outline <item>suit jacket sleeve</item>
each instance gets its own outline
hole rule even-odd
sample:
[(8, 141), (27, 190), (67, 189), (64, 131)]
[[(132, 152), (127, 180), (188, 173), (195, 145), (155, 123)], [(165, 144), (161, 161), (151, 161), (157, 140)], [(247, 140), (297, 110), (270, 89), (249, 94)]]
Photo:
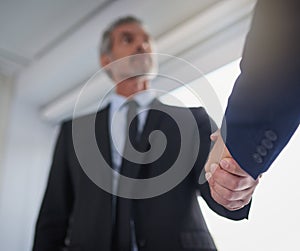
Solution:
[(66, 138), (67, 134), (66, 125), (63, 125), (59, 136), (57, 142), (54, 155), (53, 162), (51, 167), (47, 186), (38, 218), (36, 228), (33, 250), (36, 251), (45, 250), (43, 251), (52, 250), (60, 250), (59, 248), (63, 246), (66, 235), (73, 202), (73, 194), (70, 175), (67, 163), (67, 155)]
[(247, 37), (241, 64), (241, 73), (235, 84), (231, 95), (229, 99), (222, 127), (222, 134), (228, 148), (234, 158), (246, 172), (256, 179), (259, 174), (266, 171), (287, 143), (299, 125), (300, 119), (300, 79), (299, 75), (300, 65), (299, 57), (300, 53), (300, 17), (299, 13), (300, 5), (299, 0), (258, 0), (250, 31)]

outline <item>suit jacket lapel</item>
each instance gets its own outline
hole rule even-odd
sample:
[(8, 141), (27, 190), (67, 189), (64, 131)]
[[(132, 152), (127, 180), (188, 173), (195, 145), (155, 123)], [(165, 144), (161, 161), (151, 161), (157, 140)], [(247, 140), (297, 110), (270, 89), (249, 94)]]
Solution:
[(109, 127), (109, 111), (110, 105), (108, 105), (102, 110), (97, 113), (96, 120), (95, 133), (99, 149), (104, 158), (111, 168), (112, 166), (111, 145)]
[[(151, 104), (149, 108), (150, 109), (147, 116), (144, 128), (141, 134), (139, 143), (137, 145), (137, 149), (135, 149), (139, 152), (144, 152), (148, 151), (150, 147), (149, 140), (149, 135), (153, 130), (158, 129), (159, 129), (159, 126), (161, 119), (162, 112), (158, 109), (162, 104), (156, 100), (154, 100)], [(133, 178), (138, 178), (141, 173), (141, 169), (143, 169), (139, 163), (144, 162), (145, 158), (147, 158), (148, 154), (145, 154), (143, 158), (144, 159), (137, 159), (137, 156), (133, 157), (134, 161), (129, 161), (129, 162), (125, 159), (123, 159), (122, 163), (121, 174)]]
[[(96, 118), (95, 134), (99, 149), (104, 158), (111, 168), (112, 167), (111, 144), (109, 128), (109, 113), (110, 105), (107, 105), (106, 107), (97, 113)], [(149, 108), (150, 109), (148, 113), (143, 131), (140, 138), (139, 149), (136, 150), (143, 151), (147, 151), (150, 146), (148, 138), (150, 133), (155, 129), (159, 129), (159, 125), (160, 125), (163, 118), (163, 112), (160, 111), (163, 105), (156, 99), (154, 99)], [(137, 175), (137, 170), (135, 171), (136, 175)]]

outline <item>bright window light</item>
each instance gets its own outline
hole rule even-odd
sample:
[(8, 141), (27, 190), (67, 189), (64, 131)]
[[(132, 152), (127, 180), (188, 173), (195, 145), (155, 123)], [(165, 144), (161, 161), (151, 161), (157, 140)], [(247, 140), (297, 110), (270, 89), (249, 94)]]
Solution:
[[(214, 71), (209, 73), (205, 77), (212, 87), (217, 95), (217, 96), (222, 107), (225, 108), (227, 104), (227, 100), (231, 92), (234, 83), (240, 72), (239, 66), (240, 58), (239, 59), (221, 67)], [(173, 105), (180, 105), (180, 103), (188, 107), (197, 107), (203, 105), (195, 95), (188, 88), (184, 87), (180, 87), (172, 91), (167, 95), (162, 96), (160, 101)], [(195, 86), (199, 80), (197, 79), (187, 85)]]

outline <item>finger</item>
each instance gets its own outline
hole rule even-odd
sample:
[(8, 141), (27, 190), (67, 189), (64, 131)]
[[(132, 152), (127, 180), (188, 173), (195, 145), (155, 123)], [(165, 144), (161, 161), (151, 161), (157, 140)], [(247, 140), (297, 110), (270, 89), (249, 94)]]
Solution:
[(218, 164), (214, 163), (212, 163), (209, 167), (209, 171), (211, 174), (215, 174), (214, 173), (218, 168), (220, 168)]
[(210, 164), (212, 165), (207, 164), (205, 167), (205, 173), (206, 171), (205, 176), (206, 180), (209, 180), (219, 166), (218, 164), (214, 163)]
[(255, 187), (253, 187), (240, 191), (233, 191), (224, 187), (220, 185), (216, 182), (215, 182), (211, 184), (212, 189), (217, 193), (224, 199), (228, 201), (234, 201), (238, 200), (249, 201), (249, 200), (252, 196)]
[[(206, 179), (208, 182), (210, 187), (213, 188), (215, 183), (216, 183), (214, 179), (213, 173), (210, 171), (212, 169), (207, 169), (210, 170), (206, 172), (205, 175)], [(215, 164), (215, 167), (218, 168), (219, 166)], [(213, 163), (212, 167), (214, 165)], [(213, 170), (214, 172), (216, 171), (214, 170)]]
[(223, 158), (220, 162), (220, 164), (221, 168), (232, 174), (239, 176), (246, 177), (250, 177), (250, 175), (242, 169), (239, 165), (233, 158), (229, 157), (230, 158)]
[(213, 175), (209, 172), (206, 172), (205, 175), (206, 180), (209, 181), (212, 176)]
[(249, 176), (250, 177), (246, 177), (238, 176), (227, 171), (219, 167), (215, 171), (212, 175), (213, 178), (215, 182), (227, 189), (234, 191), (240, 191), (245, 190), (251, 187), (256, 186), (258, 181), (253, 180), (253, 178)]
[(232, 211), (244, 207), (244, 201), (241, 200), (231, 201), (225, 199), (216, 192), (215, 190), (211, 189), (211, 195), (214, 200), (219, 204), (223, 206), (227, 209)]
[[(226, 157), (231, 157), (226, 147), (222, 138), (223, 137), (219, 137), (215, 143), (208, 157), (207, 161), (205, 165), (205, 169), (208, 173), (210, 170), (210, 166), (212, 163), (216, 163), (219, 164), (220, 160)], [(218, 132), (215, 133), (218, 134)]]
[(212, 197), (215, 201), (229, 210), (235, 210), (239, 209), (243, 207), (249, 203), (252, 197), (255, 187), (250, 187), (252, 188), (239, 192), (237, 192), (231, 191), (221, 186), (215, 181), (213, 176), (212, 175), (208, 181)]

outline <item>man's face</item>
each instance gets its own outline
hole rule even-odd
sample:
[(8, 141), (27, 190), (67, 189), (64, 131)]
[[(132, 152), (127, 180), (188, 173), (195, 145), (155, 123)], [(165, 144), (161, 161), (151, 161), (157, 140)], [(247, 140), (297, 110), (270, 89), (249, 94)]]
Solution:
[(111, 72), (115, 81), (117, 81), (145, 73), (147, 73), (152, 69), (154, 62), (152, 56), (143, 53), (152, 53), (152, 44), (151, 39), (148, 33), (144, 30), (142, 26), (137, 23), (127, 23), (119, 26), (115, 28), (111, 35), (112, 37), (112, 45), (111, 52), (108, 56), (110, 61), (111, 62), (127, 57), (126, 59), (119, 61), (121, 63), (113, 64), (110, 68)]

